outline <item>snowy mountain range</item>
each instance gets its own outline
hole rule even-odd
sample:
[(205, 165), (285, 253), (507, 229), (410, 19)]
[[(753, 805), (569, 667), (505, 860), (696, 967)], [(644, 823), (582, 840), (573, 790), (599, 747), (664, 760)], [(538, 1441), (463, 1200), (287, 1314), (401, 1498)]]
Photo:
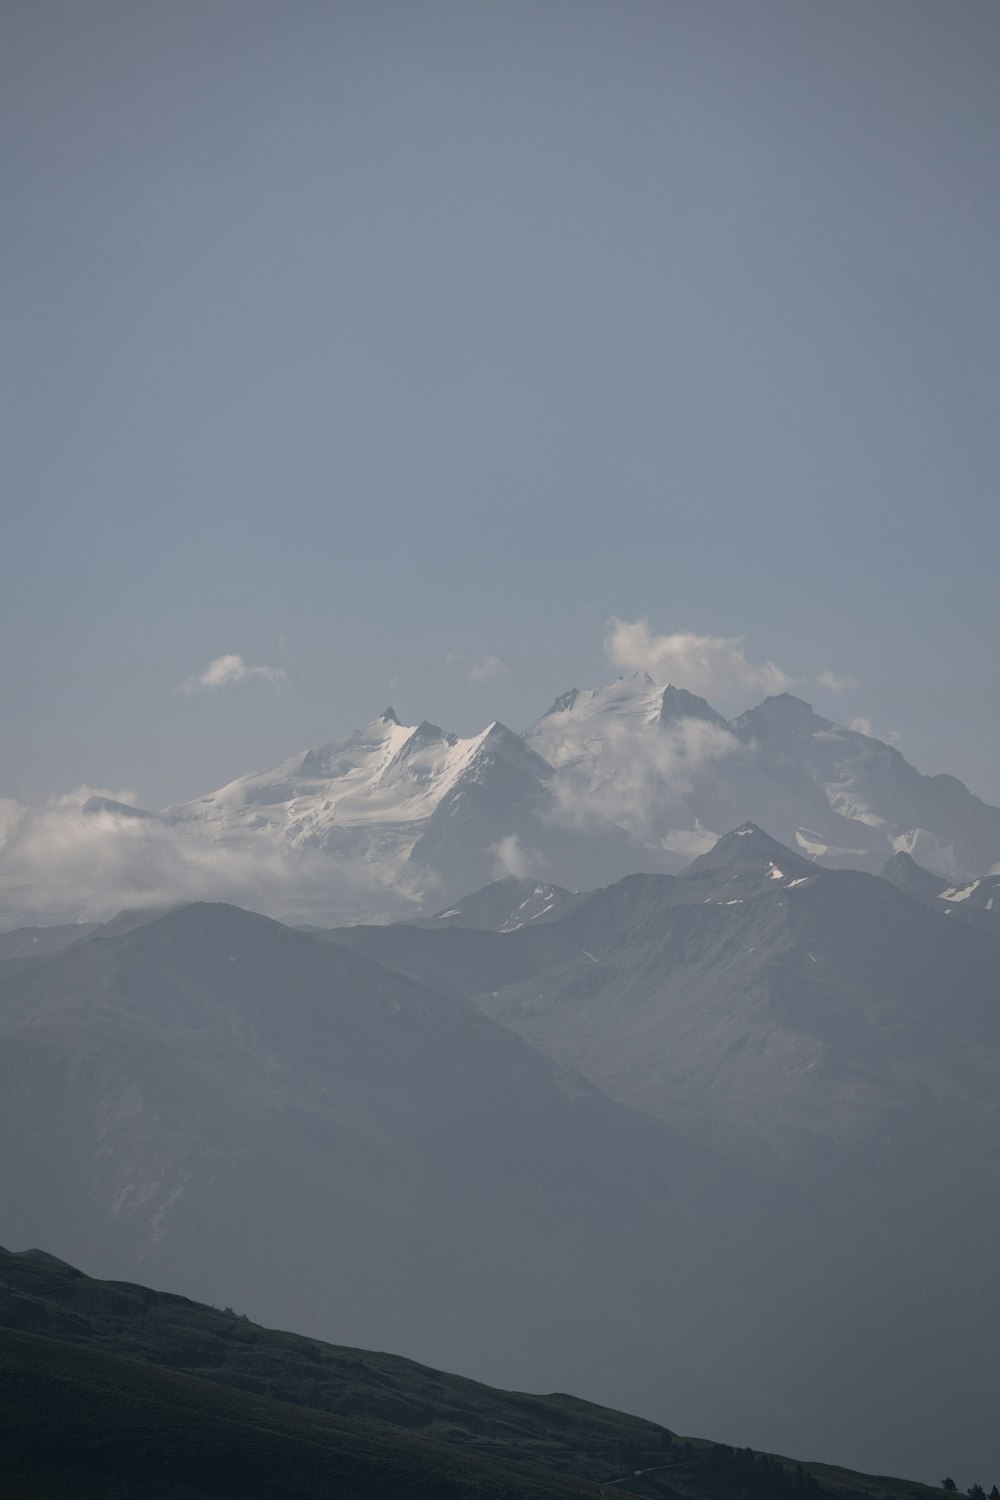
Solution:
[(277, 850), (312, 860), (309, 890), (288, 893), (282, 916), (316, 920), (374, 920), (433, 912), (502, 875), (528, 877), (580, 891), (636, 871), (674, 873), (748, 818), (817, 864), (879, 871), (895, 853), (906, 853), (953, 885), (1000, 865), (1000, 810), (984, 803), (952, 776), (922, 776), (893, 746), (818, 716), (806, 702), (783, 692), (728, 722), (702, 698), (638, 672), (598, 689), (565, 693), (521, 736), (497, 721), (475, 736), (461, 737), (427, 722), (404, 726), (391, 708), (344, 740), (296, 754), (266, 771), (248, 775), (160, 815), (170, 827), (226, 846)]
[(895, 855), (906, 854), (957, 892), (1000, 871), (1000, 809), (986, 805), (950, 775), (923, 776), (888, 744), (820, 717), (803, 701), (782, 692), (730, 721), (696, 695), (638, 672), (601, 688), (565, 693), (522, 735), (495, 721), (478, 734), (462, 737), (428, 722), (404, 725), (391, 708), (344, 739), (296, 755), (159, 814), (90, 787), (34, 807), (7, 801), (0, 833), (0, 931), (30, 925), (105, 921), (121, 909), (162, 909), (192, 900), (225, 900), (301, 926), (421, 919), (443, 911), (501, 877), (574, 892), (595, 889), (631, 873), (675, 873), (747, 819), (816, 865), (880, 871)]

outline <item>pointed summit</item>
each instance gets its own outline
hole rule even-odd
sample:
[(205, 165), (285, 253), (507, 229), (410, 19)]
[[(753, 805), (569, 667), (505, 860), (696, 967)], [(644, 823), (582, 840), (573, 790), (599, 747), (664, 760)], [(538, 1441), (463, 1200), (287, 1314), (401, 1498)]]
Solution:
[(682, 688), (669, 684), (663, 690), (659, 721), (664, 726), (686, 719), (697, 719), (712, 723), (725, 730), (729, 728), (726, 720), (704, 699)]
[(948, 881), (921, 866), (906, 851), (899, 851), (890, 858), (881, 872), (881, 877), (891, 883), (906, 894), (919, 898), (936, 897), (948, 887)]
[(722, 836), (708, 852), (695, 859), (681, 874), (682, 879), (712, 876), (723, 869), (742, 873), (767, 874), (777, 870), (776, 878), (816, 874), (816, 866), (773, 838), (753, 822), (747, 821), (734, 830)]
[(580, 689), (574, 688), (557, 697), (543, 716), (545, 718), (565, 712), (571, 711), (580, 695)]
[(746, 712), (733, 721), (732, 728), (743, 738), (753, 738), (773, 743), (808, 735), (835, 727), (832, 722), (815, 714), (812, 705), (788, 692), (767, 697), (760, 705)]
[(400, 725), (400, 721), (393, 706), (389, 706), (384, 711), (381, 717), (383, 721), (391, 724)]

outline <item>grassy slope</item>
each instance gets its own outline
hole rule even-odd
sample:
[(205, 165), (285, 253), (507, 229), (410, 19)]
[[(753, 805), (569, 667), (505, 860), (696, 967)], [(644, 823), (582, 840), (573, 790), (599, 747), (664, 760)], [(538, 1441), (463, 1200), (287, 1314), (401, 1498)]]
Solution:
[[(8, 1441), (14, 1431), (22, 1464), (45, 1466), (56, 1494), (75, 1446), (87, 1430), (103, 1453), (139, 1463), (140, 1479), (123, 1471), (123, 1489), (108, 1488), (110, 1471), (86, 1470), (98, 1488), (72, 1490), (80, 1495), (150, 1494), (151, 1473), (167, 1473), (165, 1496), (329, 1494), (333, 1465), (344, 1496), (579, 1493), (575, 1480), (609, 1481), (638, 1468), (656, 1471), (611, 1492), (687, 1496), (708, 1500), (788, 1494), (915, 1500), (936, 1493), (918, 1484), (781, 1461), (720, 1445), (679, 1439), (657, 1425), (562, 1395), (539, 1397), (503, 1392), (390, 1355), (343, 1348), (259, 1327), (235, 1315), (128, 1284), (95, 1281), (50, 1258), (0, 1253), (0, 1325), (22, 1332), (4, 1336), (3, 1384), (11, 1393), (1, 1426)], [(518, 1477), (510, 1490), (505, 1466), (513, 1462), (548, 1472), (549, 1478)], [(170, 1375), (124, 1363), (120, 1357), (169, 1369)], [(67, 1433), (69, 1446), (52, 1446), (51, 1432)], [(37, 1486), (13, 1492), (40, 1497), (50, 1492)], [(268, 1473), (280, 1478), (281, 1490), (268, 1489)], [(571, 1488), (551, 1488), (564, 1474)]]
[(46, 1500), (59, 1496), (193, 1500), (197, 1497), (354, 1497), (358, 1500), (465, 1500), (501, 1500), (518, 1495), (530, 1500), (566, 1500), (600, 1493), (591, 1486), (552, 1475), (540, 1475), (454, 1447), (446, 1448), (381, 1424), (360, 1422), (237, 1391), (120, 1357), (29, 1334), (7, 1331), (0, 1334), (0, 1454), (3, 1494), (11, 1500)]

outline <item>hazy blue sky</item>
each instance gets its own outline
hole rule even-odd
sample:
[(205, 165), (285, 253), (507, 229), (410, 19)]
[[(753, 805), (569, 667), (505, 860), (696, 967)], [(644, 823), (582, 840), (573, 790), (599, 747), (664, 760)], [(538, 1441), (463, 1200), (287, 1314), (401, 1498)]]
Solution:
[[(565, 689), (614, 675), (601, 649), (607, 617), (649, 618), (651, 629), (745, 637), (748, 658), (775, 661), (822, 712), (901, 732), (900, 748), (924, 770), (951, 769), (1000, 802), (997, 597), (1000, 278), (1000, 7), (992, 0), (560, 0), (402, 3), (227, 0), (8, 0), (1, 39), (5, 317), (2, 793), (42, 795), (82, 783), (132, 787), (150, 805), (188, 796), (355, 726), (386, 706), (467, 731), (497, 716), (520, 730)], [(224, 652), (286, 674), (178, 692)], [(814, 680), (826, 668), (859, 684), (838, 696)]]

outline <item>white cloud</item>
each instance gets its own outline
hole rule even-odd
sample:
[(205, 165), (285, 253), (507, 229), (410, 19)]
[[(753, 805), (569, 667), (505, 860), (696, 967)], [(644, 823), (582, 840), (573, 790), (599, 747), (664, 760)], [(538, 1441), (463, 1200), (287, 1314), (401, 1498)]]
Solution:
[(265, 665), (248, 665), (240, 654), (230, 653), (214, 658), (200, 674), (194, 674), (180, 685), (180, 690), (188, 693), (203, 689), (215, 689), (243, 682), (258, 677), (277, 684), (285, 681), (287, 675), (284, 670)]
[(860, 716), (852, 719), (848, 727), (852, 730), (866, 736), (880, 739), (888, 745), (895, 746), (901, 738), (901, 732), (897, 730), (892, 730), (876, 734), (873, 728), (871, 720)]
[(523, 848), (516, 834), (509, 834), (490, 846), (487, 852), (494, 856), (494, 879), (509, 875), (519, 879), (525, 879), (538, 872), (543, 861), (540, 851)]
[(753, 663), (745, 656), (742, 637), (723, 638), (682, 631), (661, 635), (652, 634), (647, 618), (631, 621), (612, 617), (606, 626), (605, 651), (610, 661), (624, 671), (646, 671), (659, 683), (671, 682), (709, 699), (728, 699), (751, 692), (780, 693), (793, 685), (795, 680), (771, 662)]
[(831, 669), (826, 668), (815, 678), (818, 684), (834, 694), (840, 695), (857, 689), (858, 684), (852, 676), (838, 677)]
[(40, 921), (104, 920), (124, 908), (160, 908), (195, 900), (221, 900), (252, 907), (279, 908), (288, 896), (313, 892), (327, 894), (331, 877), (330, 861), (315, 851), (289, 853), (262, 842), (251, 848), (220, 845), (189, 830), (172, 827), (154, 815), (136, 816), (134, 812), (97, 803), (87, 812), (83, 804), (96, 797), (123, 804), (130, 794), (83, 787), (69, 794), (54, 797), (37, 807), (6, 799), (0, 801), (0, 918), (5, 926)]
[(645, 842), (671, 824), (702, 777), (725, 760), (746, 757), (746, 748), (728, 728), (706, 720), (687, 718), (661, 729), (635, 720), (610, 721), (602, 725), (599, 742), (580, 735), (569, 714), (564, 724), (552, 729), (542, 751), (560, 772), (553, 786), (560, 818), (571, 824), (584, 825), (611, 819)]
[(473, 681), (487, 681), (507, 673), (508, 669), (495, 655), (488, 655), (481, 658), (470, 667), (468, 675)]
[[(508, 670), (507, 666), (495, 655), (486, 655), (477, 659), (472, 659), (466, 674), (471, 681), (484, 682), (507, 674)], [(470, 662), (470, 657), (465, 653), (447, 652), (445, 659), (450, 663), (465, 663)]]

